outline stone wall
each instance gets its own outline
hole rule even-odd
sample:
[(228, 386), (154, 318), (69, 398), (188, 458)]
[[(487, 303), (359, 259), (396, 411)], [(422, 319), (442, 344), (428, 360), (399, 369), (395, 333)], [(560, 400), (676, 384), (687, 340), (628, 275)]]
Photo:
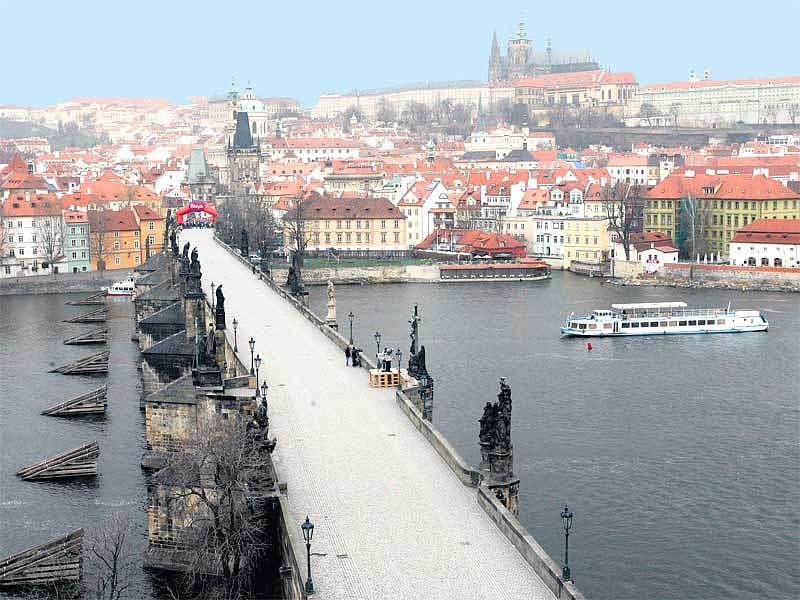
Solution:
[[(308, 285), (325, 285), (329, 280), (336, 284), (379, 283), (418, 282), (430, 282), (439, 281), (439, 265), (388, 265), (363, 267), (319, 268), (303, 270), (303, 282)], [(278, 268), (272, 268), (272, 276), (276, 282), (285, 282), (288, 274), (288, 269)]]
[(773, 267), (757, 267), (687, 263), (667, 263), (659, 270), (656, 276), (656, 282), (660, 284), (690, 287), (713, 287), (735, 289), (747, 289), (773, 291), (800, 291), (800, 269)]
[(556, 562), (550, 557), (513, 514), (507, 510), (487, 487), (479, 486), (477, 496), (478, 503), (520, 553), (525, 560), (533, 569), (551, 591), (557, 599), (574, 600), (585, 600), (584, 595), (580, 593), (572, 582), (563, 580), (561, 576), (561, 570)]
[(613, 261), (613, 265), (611, 271), (612, 276), (618, 278), (630, 278), (637, 277), (643, 274), (644, 270), (641, 261), (629, 261), (618, 259)]
[(114, 283), (124, 279), (131, 275), (131, 271), (127, 270), (114, 271), (75, 273), (60, 273), (56, 275), (44, 275), (10, 278), (0, 278), (0, 295), (49, 294), (80, 293), (87, 293), (100, 291), (101, 287), (109, 287)]

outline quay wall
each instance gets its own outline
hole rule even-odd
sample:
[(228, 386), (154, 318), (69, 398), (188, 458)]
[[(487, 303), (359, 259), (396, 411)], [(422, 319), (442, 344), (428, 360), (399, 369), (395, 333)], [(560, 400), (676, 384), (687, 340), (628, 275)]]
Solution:
[[(411, 422), (429, 442), (462, 483), (470, 487), (476, 488), (477, 502), (526, 561), (559, 600), (586, 600), (571, 582), (562, 580), (559, 567), (513, 514), (503, 507), (488, 489), (481, 485), (482, 479), (480, 472), (470, 467), (452, 446), (443, 434), (436, 429), (433, 424), (425, 420), (405, 393), (401, 390), (396, 390), (395, 400)], [(258, 271), (256, 275), (272, 289), (291, 304), (342, 350), (347, 346), (348, 341), (336, 331), (327, 326), (324, 321), (271, 279)], [(284, 557), (297, 562), (297, 545), (291, 538), (292, 531), (289, 526), (286, 540), (282, 538)], [(250, 263), (237, 252), (214, 236), (215, 241), (241, 262), (249, 267)], [(367, 356), (362, 356), (362, 366), (366, 371), (377, 367)], [(288, 512), (288, 506), (283, 503), (286, 490), (285, 483), (282, 487), (282, 502), (281, 507), (282, 519)], [(295, 589), (296, 581), (284, 582), (285, 593)], [(301, 598), (305, 596), (285, 596), (289, 598)]]
[[(303, 269), (303, 282), (307, 285), (325, 285), (329, 280), (336, 284), (398, 283), (405, 282), (422, 283), (439, 281), (439, 265), (396, 265), (388, 264), (384, 265), (363, 267), (331, 267), (307, 269)], [(277, 281), (285, 281), (288, 274), (288, 268), (272, 268), (272, 277)]]
[(667, 263), (656, 274), (655, 280), (656, 284), (684, 287), (714, 287), (718, 288), (800, 292), (800, 269), (792, 268), (701, 264), (695, 263)]
[(131, 270), (114, 270), (116, 271), (69, 273), (64, 273), (8, 278), (0, 278), (0, 295), (54, 294), (75, 293), (87, 293), (100, 291), (101, 287), (107, 287), (118, 281), (122, 280), (131, 275)]

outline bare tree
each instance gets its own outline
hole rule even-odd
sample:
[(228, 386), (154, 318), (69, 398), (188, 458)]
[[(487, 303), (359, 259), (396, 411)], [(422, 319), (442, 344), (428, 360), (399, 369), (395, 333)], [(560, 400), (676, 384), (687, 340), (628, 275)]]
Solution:
[(60, 213), (56, 215), (47, 215), (36, 219), (36, 242), (38, 251), (46, 260), (52, 274), (55, 274), (55, 261), (63, 256), (64, 248), (64, 227), (62, 218)]
[(395, 122), (397, 119), (397, 111), (394, 105), (382, 97), (378, 102), (376, 114), (376, 119), (379, 121), (387, 124)]
[(615, 234), (615, 238), (623, 247), (626, 262), (630, 259), (631, 234), (641, 230), (641, 221), (643, 210), (643, 202), (638, 184), (631, 184), (623, 181), (619, 181), (613, 184), (609, 183), (603, 189), (603, 204), (610, 228)]
[(707, 251), (707, 245), (705, 237), (710, 212), (709, 209), (710, 201), (688, 196), (680, 200), (678, 210), (678, 221), (676, 229), (676, 242), (681, 250), (691, 259), (698, 255), (704, 255)]
[(787, 109), (788, 116), (792, 125), (795, 125), (797, 120), (798, 116), (800, 116), (800, 103), (790, 103)]
[(646, 120), (649, 127), (653, 127), (653, 119), (656, 117), (661, 116), (661, 112), (652, 104), (646, 102), (641, 104), (639, 112), (639, 117)]
[(669, 111), (673, 121), (673, 126), (677, 132), (678, 126), (678, 120), (680, 112), (681, 107), (680, 103), (672, 103), (670, 106)]
[(89, 242), (91, 255), (95, 258), (98, 271), (104, 271), (106, 266), (105, 262), (110, 252), (109, 243), (106, 236), (109, 230), (104, 209), (100, 211), (94, 211), (89, 213)]
[(182, 524), (177, 534), (188, 550), (188, 585), (193, 589), (203, 590), (203, 597), (233, 599), (245, 597), (259, 562), (269, 544), (264, 506), (259, 500), (266, 498), (263, 489), (272, 487), (272, 475), (265, 452), (264, 438), (255, 433), (258, 429), (246, 429), (242, 420), (233, 418), (225, 420), (216, 416), (199, 419), (182, 448), (168, 457), (166, 466), (155, 474), (154, 481), (165, 491), (170, 520)]
[(90, 531), (87, 539), (88, 545), (84, 550), (85, 597), (94, 600), (119, 600), (130, 597), (136, 573), (141, 569), (141, 559), (133, 544), (133, 522), (130, 514), (120, 513), (112, 513), (97, 527)]

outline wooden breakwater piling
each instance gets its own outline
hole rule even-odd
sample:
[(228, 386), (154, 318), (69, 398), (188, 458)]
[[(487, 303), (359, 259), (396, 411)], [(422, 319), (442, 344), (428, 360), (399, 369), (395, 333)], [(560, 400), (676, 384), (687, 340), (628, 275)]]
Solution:
[(42, 415), (51, 416), (64, 416), (64, 417), (85, 415), (90, 414), (101, 414), (105, 413), (107, 406), (107, 386), (105, 385), (61, 403), (52, 406), (41, 413)]
[(104, 306), (86, 313), (81, 314), (66, 320), (63, 322), (72, 323), (86, 323), (105, 322), (107, 318), (108, 307)]
[(97, 459), (99, 455), (99, 447), (97, 442), (93, 441), (76, 448), (66, 451), (24, 468), (18, 471), (17, 475), (24, 480), (28, 481), (97, 476)]
[(110, 351), (104, 351), (78, 360), (74, 362), (50, 370), (49, 372), (54, 372), (71, 375), (90, 374), (99, 374), (108, 372), (108, 362)]
[(42, 544), (13, 555), (0, 562), (0, 588), (7, 588), (48, 585), (66, 582), (79, 582), (82, 574), (82, 548), (84, 533), (83, 529), (78, 529), (67, 534), (52, 539)]
[(65, 339), (63, 343), (66, 345), (78, 345), (101, 344), (107, 343), (108, 329), (106, 328), (100, 328), (102, 329), (97, 329), (75, 336)]
[(75, 306), (81, 306), (104, 305), (107, 293), (106, 291), (102, 291), (93, 294), (84, 298), (79, 300), (69, 301), (64, 304)]

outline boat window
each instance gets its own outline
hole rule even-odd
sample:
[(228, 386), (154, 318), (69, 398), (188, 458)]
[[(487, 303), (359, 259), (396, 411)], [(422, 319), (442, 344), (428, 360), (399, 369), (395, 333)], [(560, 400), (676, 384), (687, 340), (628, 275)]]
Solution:
[(632, 322), (630, 324), (632, 328), (637, 328), (641, 325), (637, 322)]
[(588, 325), (588, 329), (597, 329), (597, 324), (593, 323)]
[(695, 320), (689, 320), (688, 323), (689, 326), (695, 326), (697, 325), (697, 321)]
[(641, 321), (640, 326), (644, 328), (645, 327), (649, 327), (650, 325), (650, 323), (648, 322), (642, 322)]
[(718, 319), (717, 322), (718, 325), (724, 325), (726, 323), (725, 319)]
[(698, 325), (704, 325), (706, 324), (706, 320), (698, 320)]
[(659, 322), (650, 322), (650, 326), (653, 327), (659, 327)]
[(674, 327), (678, 325), (678, 321), (669, 321), (668, 326), (670, 327)]
[(707, 325), (714, 325), (715, 323), (716, 322), (712, 319), (713, 320), (707, 320)]
[(578, 326), (577, 322), (570, 322), (569, 326), (574, 329), (578, 327)]
[(612, 323), (605, 323), (604, 325), (603, 323), (603, 328), (606, 329), (611, 329), (613, 327)]
[(621, 324), (622, 328), (630, 328), (631, 325), (630, 322), (624, 322)]
[(586, 325), (585, 323), (581, 323), (580, 325), (579, 323), (579, 329), (586, 329)]

